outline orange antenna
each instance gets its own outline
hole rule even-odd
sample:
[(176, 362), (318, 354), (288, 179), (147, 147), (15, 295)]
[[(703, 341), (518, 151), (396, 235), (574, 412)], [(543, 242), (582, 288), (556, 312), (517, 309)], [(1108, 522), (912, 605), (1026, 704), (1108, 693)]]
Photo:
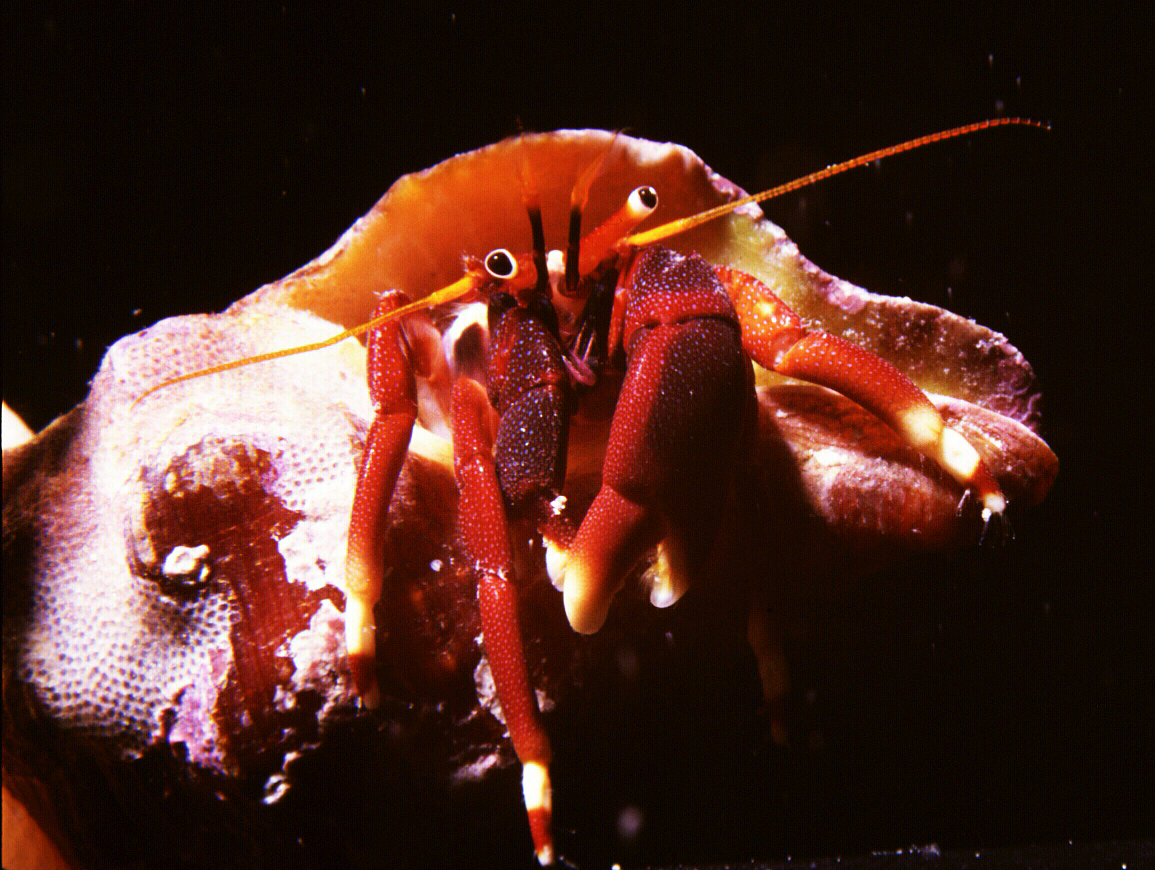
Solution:
[(150, 388), (139, 396), (133, 404), (137, 404), (150, 395), (160, 390), (182, 382), (258, 363), (322, 349), (338, 344), (346, 339), (364, 334), (390, 321), (415, 312), (460, 299), (479, 286), (485, 279), (485, 272), (471, 271), (455, 282), (421, 299), (392, 310), (355, 327), (348, 329), (321, 341), (295, 347), (257, 355), (191, 372), (164, 381)]
[(981, 121), (924, 136), (878, 150), (831, 166), (765, 191), (736, 200), (695, 215), (675, 220), (651, 229), (624, 238), (620, 244), (642, 247), (681, 233), (729, 213), (742, 206), (767, 200), (790, 192), (873, 162), (938, 142), (963, 136), (990, 128), (1006, 126), (1026, 126), (1049, 130), (1050, 124), (1022, 118), (1002, 118)]

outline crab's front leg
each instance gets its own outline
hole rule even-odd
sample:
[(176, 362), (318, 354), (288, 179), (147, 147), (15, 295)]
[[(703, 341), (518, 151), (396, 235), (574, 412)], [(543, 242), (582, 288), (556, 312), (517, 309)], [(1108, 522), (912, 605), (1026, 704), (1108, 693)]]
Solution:
[(483, 388), (470, 378), (460, 378), (453, 387), (451, 412), (453, 421), (454, 465), (460, 493), (459, 511), (464, 548), (473, 561), (478, 580), (478, 595), (485, 649), (510, 737), (523, 768), (523, 789), (529, 823), (538, 861), (544, 865), (552, 863), (553, 851), (551, 827), (550, 742), (542, 724), (525, 657), (504, 504), (493, 452), (494, 435), (493, 412)]
[(745, 349), (760, 365), (775, 372), (828, 387), (852, 399), (887, 423), (911, 445), (932, 459), (963, 486), (973, 490), (981, 502), (984, 522), (998, 521), (1007, 504), (1000, 487), (974, 447), (962, 435), (948, 426), (924, 392), (894, 366), (867, 350), (830, 333), (805, 327), (800, 317), (763, 284), (746, 273), (724, 267), (714, 269), (730, 293), (741, 321)]
[[(440, 350), (440, 337), (430, 323), (419, 315), (406, 321), (393, 320), (370, 332), (367, 344), (367, 371), (369, 391), (375, 414), (369, 431), (353, 501), (347, 547), (345, 624), (348, 659), (356, 691), (366, 707), (377, 707), (379, 700), (375, 663), (375, 633), (374, 607), (381, 595), (386, 567), (387, 514), (399, 472), (405, 459), (417, 412), (416, 377), (444, 376), (445, 362)], [(373, 316), (385, 314), (409, 302), (403, 293), (394, 291), (384, 296)]]
[(613, 418), (603, 470), (602, 486), (579, 527), (561, 576), (568, 621), (578, 632), (593, 633), (603, 625), (613, 596), (633, 564), (657, 548), (655, 571), (659, 597), (671, 602), (684, 588), (684, 580), (702, 568), (713, 545), (744, 432), (752, 426), (755, 400), (750, 362), (743, 353), (738, 318), (725, 290), (706, 261), (655, 247), (640, 250), (621, 280), (611, 323), (610, 346), (621, 345), (627, 354), (627, 370)]

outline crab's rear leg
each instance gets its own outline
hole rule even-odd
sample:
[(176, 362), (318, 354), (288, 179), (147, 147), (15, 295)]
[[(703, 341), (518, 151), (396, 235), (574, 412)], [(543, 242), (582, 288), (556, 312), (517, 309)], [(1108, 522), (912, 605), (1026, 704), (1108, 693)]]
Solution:
[(746, 273), (724, 267), (714, 269), (730, 293), (742, 325), (744, 348), (760, 365), (775, 372), (831, 388), (858, 403), (890, 425), (908, 443), (932, 459), (961, 484), (974, 492), (981, 502), (984, 521), (989, 523), (1001, 516), (1006, 504), (1002, 491), (975, 448), (962, 435), (948, 426), (924, 392), (899, 370), (870, 351), (827, 332), (806, 328), (800, 317), (763, 284)]
[[(407, 321), (393, 320), (369, 332), (367, 344), (367, 371), (369, 391), (375, 414), (369, 431), (353, 501), (347, 547), (345, 628), (348, 658), (355, 687), (365, 707), (376, 707), (379, 701), (375, 664), (375, 633), (374, 607), (381, 595), (386, 567), (387, 514), (399, 473), (406, 456), (418, 408), (415, 376), (431, 377), (434, 370), (446, 366), (440, 355), (439, 336), (428, 321), (418, 316)], [(395, 310), (408, 302), (404, 294), (395, 291), (384, 296), (373, 316), (377, 317)]]
[(454, 384), (451, 409), (454, 441), (454, 466), (460, 492), (459, 512), (464, 546), (475, 567), (485, 649), (510, 737), (523, 769), (523, 789), (528, 818), (537, 858), (542, 865), (553, 863), (551, 823), (550, 742), (543, 727), (525, 657), (504, 504), (493, 454), (494, 414), (483, 388), (470, 378), (461, 378)]
[[(733, 300), (741, 324), (744, 350), (759, 364), (778, 373), (825, 386), (851, 398), (889, 424), (906, 441), (932, 459), (961, 484), (974, 491), (982, 502), (984, 521), (996, 520), (1006, 506), (1003, 493), (973, 446), (946, 424), (927, 396), (903, 373), (870, 351), (823, 331), (806, 328), (800, 317), (763, 284), (744, 272), (716, 266), (715, 271)], [(758, 660), (764, 697), (770, 714), (773, 738), (781, 744), (786, 741), (785, 711), (789, 682), (777, 616), (756, 588), (749, 619), (748, 638)]]

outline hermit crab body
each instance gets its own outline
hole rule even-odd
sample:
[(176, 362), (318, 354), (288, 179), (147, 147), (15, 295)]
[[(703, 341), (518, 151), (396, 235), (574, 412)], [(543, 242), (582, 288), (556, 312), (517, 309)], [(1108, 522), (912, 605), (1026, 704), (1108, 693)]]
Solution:
[[(27, 581), (13, 591), (21, 616), (5, 622), (5, 661), (40, 715), (108, 741), (128, 758), (180, 743), (190, 762), (224, 777), (265, 776), (269, 803), (294, 788), (293, 763), (358, 702), (383, 716), (423, 686), (476, 685), (475, 709), (459, 716), (465, 734), (502, 721), (522, 765), (525, 800), (538, 861), (552, 862), (550, 741), (538, 694), (553, 702), (582, 660), (583, 635), (603, 628), (619, 588), (644, 581), (654, 604), (672, 605), (690, 585), (712, 584), (742, 607), (775, 729), (787, 690), (771, 605), (794, 585), (861, 571), (901, 551), (946, 549), (975, 541), (1004, 512), (1041, 501), (1058, 471), (1055, 457), (1036, 434), (1038, 393), (1030, 367), (1003, 337), (937, 308), (873, 295), (822, 273), (748, 203), (699, 224), (671, 223), (743, 197), (686, 149), (592, 131), (565, 131), (504, 142), (402, 179), (322, 257), (217, 315), (163, 322), (112, 347), (86, 403), (5, 464), (5, 556)], [(74, 657), (74, 621), (118, 626)], [(458, 776), (482, 776), (494, 756), (457, 750)], [(351, 333), (370, 321), (367, 357)], [(280, 355), (303, 344), (315, 353)]]

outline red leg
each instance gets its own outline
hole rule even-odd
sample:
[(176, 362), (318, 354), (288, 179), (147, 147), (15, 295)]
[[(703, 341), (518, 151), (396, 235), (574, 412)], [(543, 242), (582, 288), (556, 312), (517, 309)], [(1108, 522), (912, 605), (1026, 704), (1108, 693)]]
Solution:
[(538, 860), (542, 865), (553, 863), (551, 824), (550, 743), (542, 724), (525, 657), (504, 507), (493, 456), (493, 411), (481, 386), (471, 379), (461, 378), (455, 383), (452, 398), (455, 472), (461, 494), (459, 512), (465, 549), (476, 564), (478, 591), (485, 651), (491, 667), (498, 696), (514, 748), (523, 766), (523, 787), (528, 818)]
[(985, 520), (1003, 512), (1006, 502), (997, 483), (973, 446), (947, 425), (925, 394), (907, 377), (880, 357), (839, 337), (805, 327), (799, 317), (764, 285), (748, 274), (720, 266), (714, 269), (729, 291), (742, 324), (743, 343), (748, 353), (762, 366), (785, 375), (829, 387), (854, 400), (894, 428), (909, 444), (926, 454), (963, 485), (972, 488), (982, 501)]
[(790, 688), (789, 672), (783, 645), (782, 627), (768, 600), (764, 584), (754, 583), (747, 626), (747, 640), (758, 664), (763, 696), (769, 717), (771, 736), (775, 743), (784, 746), (788, 743), (787, 713)]
[[(368, 435), (353, 503), (347, 548), (345, 621), (347, 651), (355, 687), (366, 707), (375, 707), (380, 702), (375, 672), (375, 625), (373, 609), (381, 594), (385, 567), (385, 544), (389, 506), (398, 475), (405, 458), (417, 411), (416, 387), (413, 368), (406, 352), (400, 324), (392, 322), (369, 334), (367, 359), (370, 396), (375, 407), (375, 416)], [(381, 301), (375, 314), (381, 314), (400, 306), (408, 300), (400, 293), (391, 293)]]

